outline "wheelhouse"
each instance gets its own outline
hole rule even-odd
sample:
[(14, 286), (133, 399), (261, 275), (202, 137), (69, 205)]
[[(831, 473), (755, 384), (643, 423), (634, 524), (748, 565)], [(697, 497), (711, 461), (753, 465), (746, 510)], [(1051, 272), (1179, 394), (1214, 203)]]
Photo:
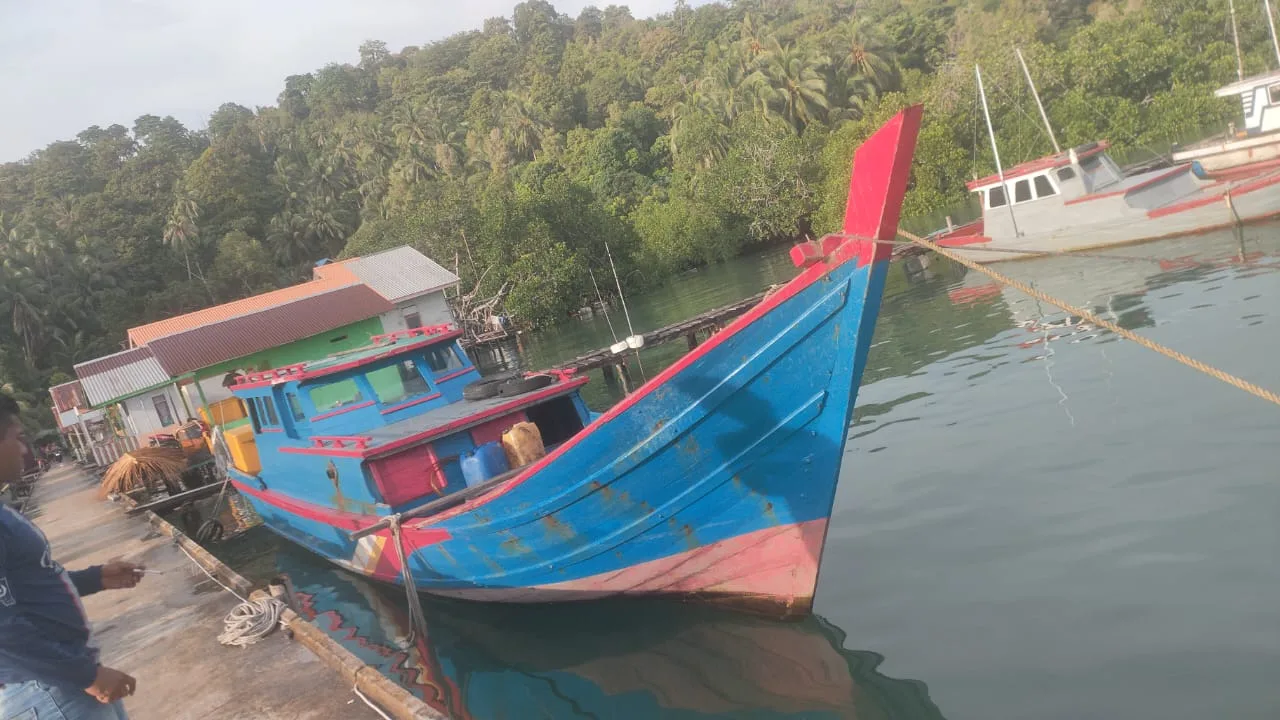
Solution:
[(469, 487), (462, 463), (484, 446), (503, 443), (504, 435), (522, 422), (534, 425), (543, 453), (582, 430), (592, 416), (576, 392), (586, 380), (567, 375), (541, 376), (541, 383), (515, 377), (503, 393), (475, 400), (464, 397), (464, 388), (481, 378), (459, 342), (462, 333), (451, 325), (406, 330), (374, 338), (375, 344), (321, 360), (245, 375), (231, 389), (245, 403), (251, 423), (227, 435), (233, 468), (264, 489), (269, 487), (346, 511), (383, 514)]

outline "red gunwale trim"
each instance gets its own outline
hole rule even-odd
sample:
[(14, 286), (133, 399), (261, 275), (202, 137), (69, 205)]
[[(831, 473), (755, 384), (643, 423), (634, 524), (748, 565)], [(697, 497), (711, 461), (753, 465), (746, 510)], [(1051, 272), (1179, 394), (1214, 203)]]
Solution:
[(385, 346), (386, 350), (377, 354), (344, 363), (312, 370), (304, 370), (296, 379), (304, 381), (335, 374), (380, 361), (389, 357), (402, 354), (425, 347), (459, 339), (464, 333), (460, 330), (454, 330), (446, 333), (429, 336), (419, 341), (403, 345), (389, 344)]
[[(384, 516), (345, 512), (298, 500), (275, 491), (259, 489), (233, 478), (231, 482), (238, 490), (264, 502), (304, 518), (349, 531), (360, 530), (385, 518)], [(413, 539), (416, 545), (430, 544), (450, 539), (452, 534), (442, 529), (433, 529), (426, 537), (415, 535)]]
[(474, 366), (439, 377), (435, 379), (437, 383), (448, 381), (477, 371)]
[(1229, 187), (1221, 193), (1211, 195), (1151, 210), (1147, 214), (1149, 218), (1156, 218), (1178, 213), (1219, 202), (1224, 200), (1228, 195), (1235, 196), (1249, 193), (1275, 184), (1280, 183), (1280, 173), (1273, 173), (1239, 185)]
[[(1069, 150), (1061, 153), (1044, 157), (1014, 166), (1004, 171), (1004, 180), (1007, 181), (1048, 169), (1066, 166), (1070, 164)], [(999, 184), (1000, 178), (998, 174), (993, 174), (967, 183), (967, 188), (972, 191)], [(1084, 159), (1105, 151), (1109, 148), (1109, 141), (1099, 141), (1096, 146), (1088, 150), (1077, 154), (1077, 159)]]
[(277, 448), (280, 453), (308, 455), (353, 458), (358, 458), (363, 459), (365, 456), (365, 451), (350, 449), (341, 449), (329, 447), (318, 447), (308, 446), (304, 447), (288, 446)]
[(1127, 188), (1109, 192), (1091, 194), (1065, 201), (1063, 205), (1072, 205), (1105, 198), (1128, 195), (1130, 193), (1145, 189), (1176, 175), (1191, 171), (1189, 164), (1173, 168), (1163, 173)]
[[(413, 526), (419, 528), (451, 518), (504, 495), (560, 458), (584, 439), (632, 407), (713, 350), (846, 262), (855, 261), (859, 267), (889, 261), (893, 245), (850, 236), (824, 259), (807, 264), (796, 277), (644, 384), (557, 448), (529, 466), (498, 488), (477, 499), (423, 519)], [(886, 197), (879, 208), (869, 208), (854, 202), (857, 195), (854, 186), (859, 179), (856, 161), (850, 183), (850, 196), (845, 215), (844, 231), (851, 234), (864, 229), (863, 225), (875, 223), (874, 239), (887, 240), (895, 236), (902, 198), (905, 194), (921, 119), (922, 105), (910, 106), (871, 136), (855, 154), (855, 160), (864, 146), (869, 145), (901, 118), (895, 149), (909, 148), (904, 157), (896, 152), (891, 160), (892, 169), (883, 189)], [(819, 244), (809, 240), (796, 248)], [(885, 158), (867, 158), (873, 161)]]
[(331, 418), (339, 415), (373, 406), (375, 401), (366, 401), (357, 404), (341, 408), (311, 417), (310, 421), (314, 422)]
[(386, 415), (414, 406), (434, 400), (443, 396), (438, 392), (382, 409), (379, 413)]

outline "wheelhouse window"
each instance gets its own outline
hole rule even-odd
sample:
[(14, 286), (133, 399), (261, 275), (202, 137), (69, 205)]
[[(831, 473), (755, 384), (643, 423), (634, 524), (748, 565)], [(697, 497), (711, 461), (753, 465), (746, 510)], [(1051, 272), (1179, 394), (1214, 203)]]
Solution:
[(422, 327), (421, 317), (418, 311), (415, 310), (411, 311), (407, 311), (402, 315), (407, 328), (410, 329), (414, 329)]
[(411, 397), (428, 393), (430, 386), (417, 365), (412, 359), (406, 359), (394, 365), (386, 367), (365, 374), (381, 405), (392, 404)]
[(1057, 170), (1057, 174), (1059, 181), (1067, 181), (1073, 179), (1076, 175), (1074, 169), (1070, 167), (1064, 167)]
[(363, 402), (365, 399), (358, 383), (353, 377), (309, 389), (309, 395), (313, 405), (319, 413), (330, 412), (346, 406)]
[(452, 345), (445, 345), (428, 348), (425, 353), (427, 363), (433, 373), (440, 374), (462, 369), (465, 365), (457, 355)]
[(252, 422), (255, 432), (262, 432), (280, 429), (280, 420), (273, 399), (262, 397), (249, 398), (248, 405)]
[(1014, 187), (1014, 204), (1026, 202), (1032, 200), (1031, 188), (1030, 181), (1026, 179), (1022, 179), (1017, 181)]
[(1048, 197), (1057, 194), (1057, 190), (1047, 175), (1036, 175), (1033, 180), (1036, 196), (1038, 198)]
[(1269, 103), (1273, 105), (1280, 104), (1280, 84), (1272, 85), (1267, 88), (1268, 92), (1268, 97)]
[(286, 393), (286, 399), (293, 417), (294, 421), (305, 421), (306, 416), (300, 401), (295, 393)]
[(994, 208), (1001, 207), (1007, 204), (1007, 200), (1004, 186), (996, 186), (987, 190), (988, 208)]
[(272, 398), (260, 398), (265, 414), (265, 424), (270, 426), (277, 427), (281, 424), (279, 418), (274, 401)]

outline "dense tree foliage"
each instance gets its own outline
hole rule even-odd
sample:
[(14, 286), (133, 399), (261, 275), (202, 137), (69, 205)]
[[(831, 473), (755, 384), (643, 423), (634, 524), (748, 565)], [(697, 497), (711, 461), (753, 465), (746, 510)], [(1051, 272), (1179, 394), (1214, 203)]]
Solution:
[[(909, 101), (928, 106), (906, 215), (926, 215), (966, 204), (965, 180), (994, 166), (977, 111), (972, 64), (982, 63), (1005, 163), (1028, 159), (1050, 149), (1011, 50), (1018, 43), (1032, 66), (1053, 122), (1067, 145), (1108, 137), (1122, 151), (1183, 139), (1229, 120), (1237, 109), (1210, 92), (1236, 75), (1225, 0), (733, 0), (691, 8), (683, 1), (657, 19), (635, 19), (625, 7), (589, 8), (570, 18), (543, 0), (529, 0), (479, 29), (397, 52), (374, 40), (359, 47), (360, 60), (286, 78), (275, 106), (252, 109), (229, 103), (215, 110), (203, 131), (191, 131), (170, 117), (142, 116), (129, 126), (93, 127), (0, 169), (0, 377), (28, 398), (80, 361), (117, 350), (126, 327), (303, 279), (319, 257), (361, 254), (407, 242), (456, 271), (483, 296), (506, 290), (506, 312), (523, 324), (550, 323), (581, 304), (590, 287), (589, 270), (607, 266), (606, 242), (627, 285), (655, 283), (684, 268), (733, 256), (751, 246), (830, 230), (840, 223), (851, 151), (880, 122)], [(1260, 8), (1237, 2), (1247, 71), (1269, 68), (1270, 46)]]

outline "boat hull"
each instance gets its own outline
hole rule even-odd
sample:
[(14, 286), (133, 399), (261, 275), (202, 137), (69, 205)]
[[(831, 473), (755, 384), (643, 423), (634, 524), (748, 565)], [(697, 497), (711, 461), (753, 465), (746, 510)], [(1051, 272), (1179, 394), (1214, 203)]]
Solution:
[[(578, 443), (519, 482), (492, 492), (480, 505), (403, 525), (411, 576), (419, 592), (482, 601), (530, 603), (589, 600), (615, 596), (657, 596), (709, 602), (780, 617), (809, 613), (853, 405), (871, 331), (889, 262), (883, 261), (856, 268), (856, 260), (809, 280), (807, 286), (738, 327), (721, 331), (732, 334), (619, 413), (604, 416)], [(240, 478), (236, 484), (271, 529), (354, 572), (394, 584), (404, 581), (394, 539), (387, 531), (353, 541), (325, 511), (296, 502), (289, 505)]]
[(1210, 232), (1246, 224), (1262, 222), (1280, 217), (1280, 171), (1273, 171), (1243, 180), (1209, 185), (1198, 192), (1165, 205), (1145, 210), (1133, 206), (1133, 201), (1122, 194), (1090, 200), (1072, 206), (1081, 218), (1081, 225), (1061, 228), (1051, 232), (1029, 233), (1015, 238), (978, 235), (948, 234), (938, 241), (962, 256), (979, 263), (986, 263), (1034, 257), (1034, 253), (1056, 253), (1082, 251)]
[(655, 596), (715, 602), (780, 617), (809, 612), (852, 412), (879, 310), (892, 243), (906, 187), (921, 113), (918, 105), (899, 114), (856, 152), (844, 234), (802, 244), (792, 251), (799, 275), (534, 464), (457, 507), (420, 518), (404, 518), (397, 535), (389, 527), (352, 541), (351, 532), (382, 518), (345, 512), (273, 491), (265, 472), (261, 483), (233, 471), (232, 478), (270, 528), (350, 570), (390, 583), (411, 583), (419, 592), (480, 600), (527, 603), (576, 601), (615, 596)]

